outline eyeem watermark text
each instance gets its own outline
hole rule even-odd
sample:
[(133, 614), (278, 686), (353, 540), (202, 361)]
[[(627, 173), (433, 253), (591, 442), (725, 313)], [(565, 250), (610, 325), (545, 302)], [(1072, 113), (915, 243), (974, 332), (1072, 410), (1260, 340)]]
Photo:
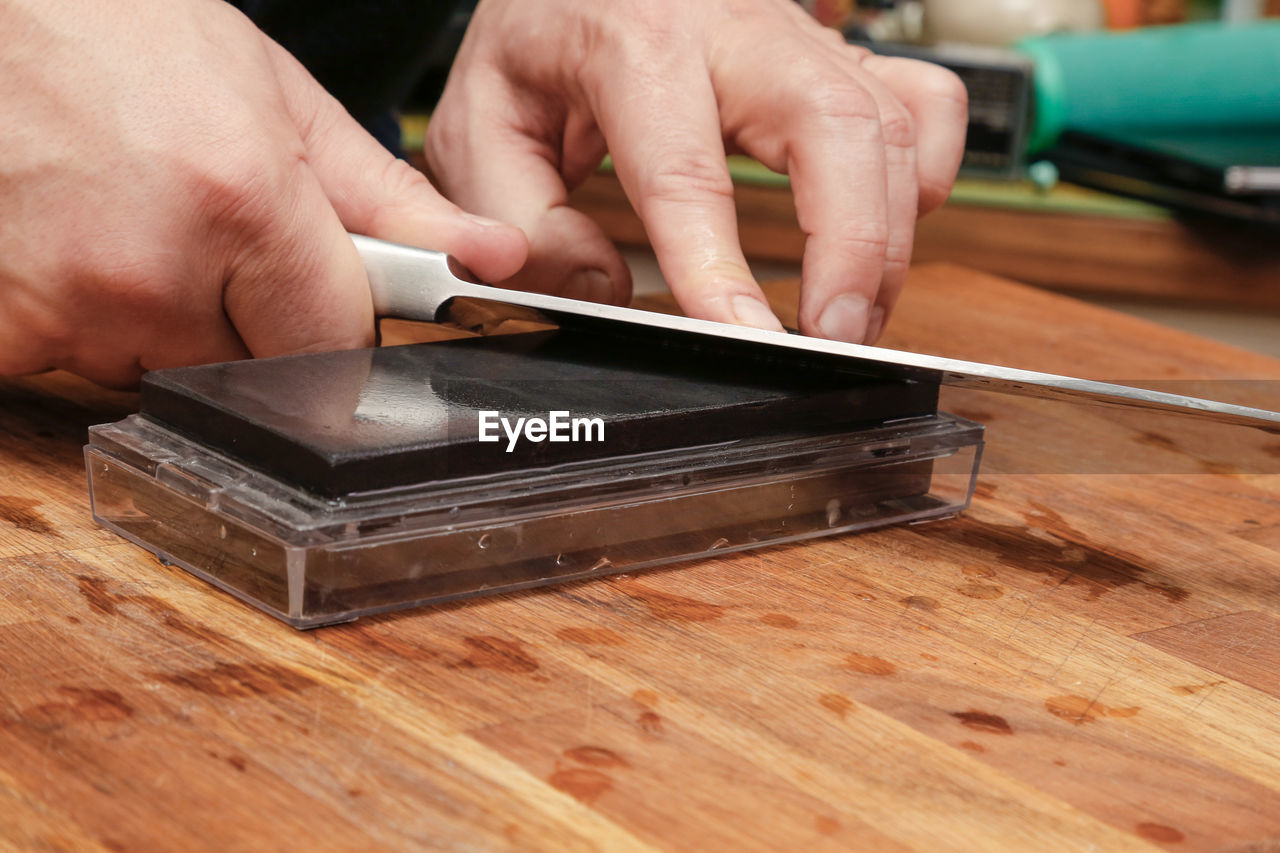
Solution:
[(480, 410), (478, 414), (478, 441), (483, 442), (501, 442), (505, 434), (507, 442), (506, 452), (512, 452), (521, 437), (532, 442), (602, 442), (604, 438), (604, 422), (602, 418), (570, 417), (569, 411), (550, 411), (547, 418), (535, 417), (510, 419), (502, 416), (498, 411)]

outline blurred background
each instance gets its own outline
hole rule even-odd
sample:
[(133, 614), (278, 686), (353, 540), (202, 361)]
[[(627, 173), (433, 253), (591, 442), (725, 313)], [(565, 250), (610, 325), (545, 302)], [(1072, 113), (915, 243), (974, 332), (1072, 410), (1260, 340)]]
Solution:
[[(970, 121), (961, 178), (947, 206), (919, 223), (914, 263), (953, 262), (1050, 289), (1280, 357), (1280, 0), (799, 0), (818, 20), (873, 51), (937, 62), (959, 73), (970, 94)], [(742, 243), (760, 278), (796, 277), (804, 239), (796, 223), (787, 180), (746, 159), (730, 158), (737, 191)], [(641, 294), (664, 287), (643, 232), (607, 164), (572, 196), (572, 204), (590, 213), (623, 248)], [(419, 149), (425, 124), (469, 17), (465, 4), (440, 44), (403, 120), (406, 150)]]

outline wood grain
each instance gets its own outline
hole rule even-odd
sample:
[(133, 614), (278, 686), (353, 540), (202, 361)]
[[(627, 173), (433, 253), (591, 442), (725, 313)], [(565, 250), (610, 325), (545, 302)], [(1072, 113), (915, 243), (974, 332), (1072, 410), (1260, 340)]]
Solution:
[[(655, 849), (1174, 850), (1269, 849), (1280, 842), (1280, 697), (1275, 676), (1280, 627), (1280, 479), (1251, 446), (1206, 469), (1182, 427), (1165, 424), (1162, 441), (1095, 409), (1063, 407), (1047, 413), (1018, 398), (970, 394), (948, 402), (991, 424), (988, 464), (972, 509), (959, 519), (700, 561), (657, 571), (379, 617), (308, 633), (296, 632), (96, 528), (89, 517), (80, 449), (87, 424), (121, 418), (136, 400), (53, 374), (0, 383), (0, 848), (27, 850), (240, 849), (650, 850)], [(944, 354), (1101, 377), (1174, 381), (1254, 380), (1239, 393), (1265, 398), (1279, 363), (959, 268), (918, 266), (885, 342)], [(794, 284), (769, 289), (781, 315), (794, 310)], [(1137, 474), (1107, 468), (1136, 458)]]
[(1268, 614), (1255, 611), (1245, 611), (1136, 634), (1135, 638), (1227, 678), (1280, 698), (1280, 620)]

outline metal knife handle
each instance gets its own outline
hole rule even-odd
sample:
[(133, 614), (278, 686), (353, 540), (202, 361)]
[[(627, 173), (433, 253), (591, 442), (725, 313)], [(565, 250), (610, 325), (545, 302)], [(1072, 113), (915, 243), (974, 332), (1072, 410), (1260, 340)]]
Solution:
[(436, 321), (441, 307), (452, 298), (467, 295), (493, 298), (491, 289), (472, 283), (470, 273), (453, 258), (445, 253), (410, 247), (353, 234), (352, 239), (361, 257), (369, 280), (375, 315), (431, 322)]
[(447, 303), (457, 296), (500, 302), (547, 312), (559, 316), (578, 316), (586, 319), (618, 321), (643, 326), (670, 327), (693, 326), (695, 331), (736, 329), (717, 324), (527, 291), (509, 290), (481, 283), (456, 259), (444, 253), (396, 244), (365, 236), (351, 234), (352, 239), (362, 259), (369, 280), (375, 316), (432, 322), (447, 321)]

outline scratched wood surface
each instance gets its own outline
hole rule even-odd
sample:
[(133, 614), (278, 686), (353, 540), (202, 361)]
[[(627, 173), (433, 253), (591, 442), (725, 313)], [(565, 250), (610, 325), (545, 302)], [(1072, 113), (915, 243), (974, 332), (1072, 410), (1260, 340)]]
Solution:
[[(1280, 457), (1275, 435), (1240, 457), (1167, 470), (1184, 453), (1178, 428), (1132, 427), (1101, 409), (1059, 409), (1050, 417), (1021, 400), (991, 395), (949, 396), (949, 404), (990, 423), (990, 464), (970, 513), (955, 520), (714, 558), (668, 569), (380, 617), (307, 633), (296, 632), (96, 528), (89, 519), (80, 451), (86, 425), (123, 417), (136, 400), (54, 374), (0, 384), (0, 848), (28, 850), (441, 849), (596, 849), (1269, 850), (1280, 848), (1280, 479), (1257, 460)], [(1279, 363), (954, 267), (918, 267), (886, 344), (1100, 377), (1139, 379), (1280, 379)], [(1050, 454), (1025, 425), (1056, 426)], [(1099, 451), (1108, 448), (1137, 473), (1113, 473)], [(772, 291), (783, 311), (795, 287), (781, 284)], [(1082, 470), (1060, 467), (1073, 452)]]

